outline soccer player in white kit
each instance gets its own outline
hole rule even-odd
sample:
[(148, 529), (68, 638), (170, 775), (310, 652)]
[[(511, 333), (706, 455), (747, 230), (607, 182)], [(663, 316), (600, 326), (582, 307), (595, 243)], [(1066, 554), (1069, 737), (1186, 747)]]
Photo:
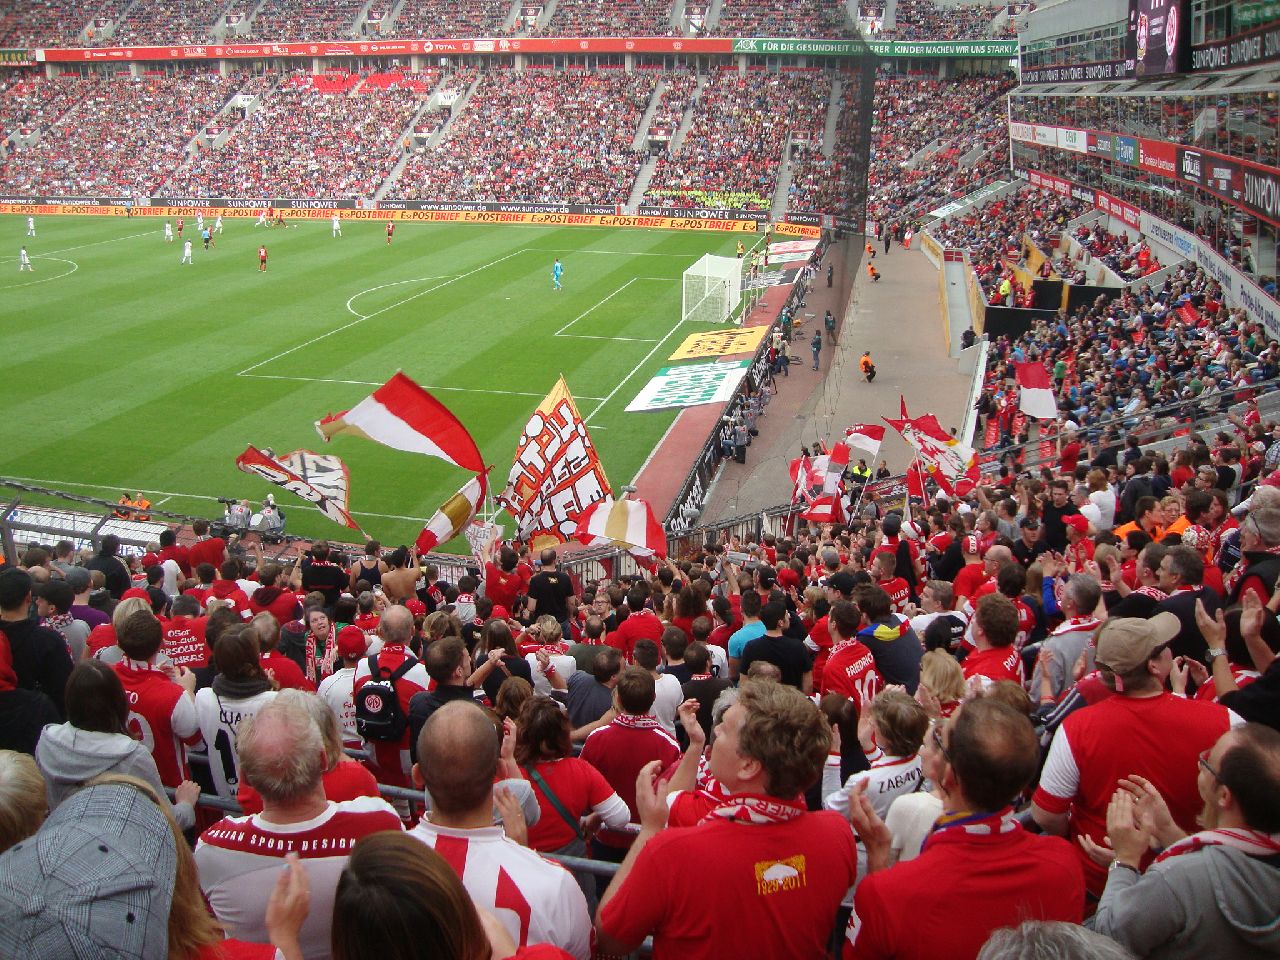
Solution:
[(192, 242), (189, 240), (185, 240), (183, 248), (183, 255), (180, 264), (193, 264), (192, 255)]
[(216, 219), (213, 231), (216, 234), (223, 234), (223, 218), (221, 214), (219, 214)]
[(35, 223), (34, 217), (29, 216), (27, 219), (27, 237), (36, 237)]
[(166, 221), (164, 227), (164, 238), (165, 242), (173, 242), (174, 240), (172, 225), (170, 221)]
[(342, 236), (341, 221), (339, 215), (336, 214), (331, 217), (332, 229), (332, 236), (336, 238)]
[(19, 272), (25, 271), (34, 272), (27, 250), (25, 246), (20, 249), (19, 264)]
[(196, 217), (197, 221), (197, 233), (202, 235), (204, 228), (204, 217), (202, 212), (198, 212)]

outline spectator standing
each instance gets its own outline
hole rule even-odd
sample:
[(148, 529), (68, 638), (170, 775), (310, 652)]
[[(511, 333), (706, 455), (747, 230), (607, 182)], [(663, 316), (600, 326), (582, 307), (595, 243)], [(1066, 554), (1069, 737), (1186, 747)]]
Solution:
[(475, 691), (468, 681), (472, 674), (471, 660), (465, 645), (461, 639), (456, 637), (446, 637), (432, 643), (427, 649), (425, 656), (425, 669), (432, 682), (432, 689), (414, 694), (408, 708), (410, 745), (416, 745), (421, 730), (432, 714), (446, 704), (455, 700), (472, 701), (475, 697)]
[(240, 766), (237, 744), (238, 731), (244, 720), (253, 716), (275, 698), (275, 689), (262, 668), (254, 634), (242, 624), (234, 624), (223, 632), (215, 641), (213, 662), (217, 670), (210, 686), (196, 691), (195, 702), (201, 733), (209, 751), (209, 768), (217, 794), (227, 799), (234, 798), (240, 779)]
[(530, 620), (536, 615), (548, 615), (554, 617), (558, 623), (566, 624), (568, 620), (567, 600), (574, 592), (570, 577), (559, 570), (556, 551), (548, 548), (540, 553), (541, 568), (530, 580), (528, 586), (528, 600), (526, 608), (526, 615)]
[(343, 746), (351, 748), (362, 747), (362, 741), (357, 731), (354, 702), (354, 684), (356, 671), (368, 648), (368, 638), (360, 628), (349, 625), (339, 631), (336, 644), (338, 657), (337, 669), (320, 683), (317, 694), (332, 710), (340, 725)]
[(567, 679), (567, 698), (568, 716), (574, 730), (596, 723), (612, 709), (614, 690), (623, 667), (621, 652), (612, 647), (602, 646), (597, 649), (589, 671), (577, 671)]
[(121, 599), (125, 591), (131, 587), (132, 583), (127, 569), (117, 556), (120, 544), (119, 538), (112, 533), (102, 538), (98, 553), (85, 564), (86, 569), (101, 571), (106, 579), (106, 588), (114, 600)]
[(31, 575), (24, 570), (8, 568), (0, 572), (0, 627), (8, 641), (17, 686), (22, 689), (43, 692), (52, 701), (59, 714), (63, 715), (64, 691), (72, 669), (72, 660), (66, 643), (56, 631), (40, 626), (29, 617), (33, 586)]
[[(357, 696), (361, 689), (373, 676), (370, 666), (376, 666), (380, 680), (387, 680), (410, 660), (414, 662), (394, 685), (400, 709), (406, 718), (410, 716), (412, 698), (428, 689), (431, 680), (426, 670), (407, 650), (414, 628), (413, 617), (405, 607), (393, 606), (386, 609), (379, 622), (378, 633), (383, 645), (378, 653), (360, 661), (357, 667), (352, 693)], [(371, 750), (371, 759), (375, 774), (380, 783), (408, 787), (411, 781), (410, 726), (406, 721), (402, 735), (396, 740), (375, 740), (365, 743)]]
[(18, 686), (18, 679), (13, 667), (12, 656), (7, 638), (0, 631), (0, 750), (33, 754), (44, 726), (59, 723), (61, 718), (51, 699), (40, 691), (23, 689)]
[(783, 683), (795, 687), (807, 695), (812, 692), (812, 657), (801, 641), (783, 634), (790, 625), (790, 616), (784, 603), (780, 601), (770, 601), (760, 611), (760, 620), (764, 627), (763, 635), (747, 644), (742, 654), (739, 670), (745, 673), (756, 660), (774, 664), (781, 671)]
[(381, 831), (403, 829), (398, 815), (383, 799), (370, 797), (338, 803), (327, 800), (321, 776), (329, 764), (320, 732), (304, 706), (286, 701), (266, 705), (243, 724), (237, 741), (245, 778), (261, 795), (264, 810), (258, 815), (225, 818), (203, 832), (195, 851), (201, 886), (210, 907), (229, 935), (253, 942), (268, 942), (267, 907), (286, 855), (296, 854), (309, 880), (311, 909), (298, 937), (305, 960), (321, 960), (330, 956), (330, 931), (336, 887), (352, 846), (362, 837)]

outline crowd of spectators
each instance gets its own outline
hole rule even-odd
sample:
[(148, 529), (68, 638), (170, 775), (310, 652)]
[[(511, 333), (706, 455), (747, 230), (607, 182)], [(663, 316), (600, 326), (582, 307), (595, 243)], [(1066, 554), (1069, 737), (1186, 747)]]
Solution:
[(1091, 223), (1083, 223), (1076, 228), (1075, 239), (1090, 258), (1097, 258), (1114, 274), (1123, 281), (1133, 281), (1163, 269), (1158, 259), (1153, 255), (1149, 245), (1136, 233), (1132, 240), (1127, 231), (1117, 234), (1107, 229), (1103, 220), (1099, 218)]
[(30, 3), (7, 5), (0, 15), (0, 48), (28, 48), (77, 44), (89, 23), (100, 0), (34, 0)]
[(190, 74), (178, 77), (153, 76), (104, 78), (71, 82), (85, 86), (76, 104), (47, 128), (34, 146), (20, 148), (8, 156), (0, 172), (8, 188), (17, 192), (74, 195), (152, 195), (165, 181), (168, 173), (180, 165), (188, 144), (237, 90), (244, 78), (237, 75)]
[(632, 148), (639, 124), (658, 79), (650, 73), (524, 71), (495, 70), (487, 73), (436, 149), (412, 156), (393, 188), (394, 197), (410, 199), (626, 204), (644, 156)]
[(663, 74), (665, 85), (658, 105), (650, 121), (649, 136), (669, 139), (675, 136), (697, 89), (698, 77), (692, 72), (674, 72)]
[(95, 42), (113, 46), (123, 46), (145, 44), (200, 44), (206, 42), (217, 23), (208, 21), (211, 12), (177, 0), (135, 0), (124, 13), (123, 18), (115, 22), (110, 36), (95, 37)]
[(897, 0), (893, 30), (882, 30), (881, 35), (884, 39), (932, 41), (947, 40), (982, 39), (991, 35), (993, 21), (997, 15), (1004, 12), (1006, 4), (940, 4), (930, 0)]
[[(169, 178), (169, 190), (183, 196), (296, 196), (365, 198), (373, 196), (400, 157), (403, 148), (399, 138), (421, 105), (422, 96), (417, 81), (404, 87), (376, 84), (366, 91), (357, 74), (354, 83), (330, 78), (318, 87), (311, 74), (297, 74), (261, 99), (259, 108), (238, 124), (222, 147), (198, 151)], [(327, 93), (335, 84), (351, 92)]]
[[(197, 522), (187, 547), (172, 529), (126, 565), (112, 535), (96, 551), (33, 544), (0, 574), (0, 890), (0, 950), (23, 956), (46, 931), (197, 960), (228, 936), (234, 956), (374, 960), (406, 942), (473, 943), (463, 955), (555, 960), (628, 952), (652, 935), (655, 956), (783, 958), (824, 955), (976, 958), (1270, 956), (1278, 950), (1280, 782), (1280, 427), (1249, 406), (1213, 437), (1193, 433), (1167, 458), (1137, 431), (1097, 430), (1065, 405), (1063, 429), (1039, 475), (1007, 468), (959, 494), (930, 489), (910, 515), (843, 477), (848, 519), (745, 539), (731, 532), (688, 538), (681, 553), (630, 574), (593, 574), (517, 543), (482, 544), (474, 568), (451, 582), (415, 551), (372, 543), (348, 557), (319, 541), (278, 562)], [(1201, 370), (1238, 361), (1276, 368), (1280, 347), (1215, 301), (1217, 286), (1189, 266), (1160, 291), (1136, 291), (1104, 320), (1095, 307), (994, 346), (998, 375), (1019, 358), (1042, 361), (1067, 398), (1077, 386), (1108, 414), (1128, 389), (1213, 388)], [(96, 871), (79, 879), (52, 851), (91, 840)], [(620, 865), (612, 877), (565, 871), (543, 857), (567, 854)], [(76, 886), (93, 910), (61, 911), (48, 891)], [(247, 815), (197, 811), (200, 794), (216, 792)], [(96, 882), (130, 870), (127, 893)], [(199, 828), (194, 854), (179, 828)]]
[(717, 25), (707, 34), (717, 36), (795, 37), (804, 38), (838, 38), (847, 36), (849, 32), (844, 5), (826, 0), (802, 0), (796, 3), (785, 0), (723, 0)]
[[(946, 79), (906, 75), (877, 77), (871, 163), (868, 178), (868, 218), (888, 222), (917, 220), (925, 212), (970, 192), (1002, 170), (1007, 170), (1002, 144), (1008, 133), (1004, 112), (1004, 94), (1015, 85), (1010, 76), (981, 76)], [(980, 150), (979, 158), (961, 167), (961, 158), (971, 157)], [(917, 156), (937, 139), (933, 153)]]
[(50, 78), (13, 74), (3, 79), (0, 89), (0, 139), (15, 133), (28, 134), (45, 129), (55, 123), (87, 93), (95, 88), (97, 80), (76, 75), (62, 75)]
[(538, 32), (550, 36), (669, 36), (677, 33), (671, 26), (671, 4), (666, 0), (618, 0), (604, 5), (592, 0), (559, 0), (547, 25)]
[(266, 0), (251, 21), (249, 35), (259, 40), (289, 42), (339, 40), (355, 36), (356, 21), (366, 5), (365, 0)]
[(692, 125), (676, 153), (661, 154), (643, 202), (664, 207), (721, 207), (766, 210), (771, 207), (787, 135), (802, 129), (812, 138), (815, 127), (819, 140), (830, 94), (830, 82), (824, 75), (805, 72), (739, 76), (735, 71), (712, 74), (698, 95)]
[(447, 0), (405, 0), (390, 28), (390, 37), (426, 37), (437, 38), (498, 36), (508, 32), (504, 26), (512, 5), (504, 0), (474, 0), (465, 4), (452, 3)]

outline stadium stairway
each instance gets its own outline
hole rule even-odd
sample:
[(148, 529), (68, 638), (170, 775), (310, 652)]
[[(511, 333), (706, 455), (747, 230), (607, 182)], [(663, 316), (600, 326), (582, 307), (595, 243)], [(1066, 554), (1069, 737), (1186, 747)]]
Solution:
[(558, 0), (547, 0), (544, 6), (541, 14), (536, 21), (534, 32), (545, 35), (547, 27), (555, 13), (556, 8), (558, 4)]
[(651, 155), (644, 163), (638, 172), (627, 202), (627, 210), (630, 212), (638, 210), (639, 205), (643, 203), (644, 197), (657, 167), (657, 159)]
[(792, 146), (792, 137), (789, 133), (784, 141), (778, 172), (777, 184), (771, 206), (771, 219), (776, 222), (785, 218), (789, 196), (789, 191), (793, 178), (793, 165), (790, 159)]
[(659, 79), (655, 86), (648, 105), (637, 126), (637, 131), (632, 143), (632, 149), (637, 152), (646, 150), (648, 140), (647, 135), (653, 117), (661, 102), (663, 94), (668, 85), (666, 79)]
[(700, 76), (697, 81), (696, 88), (685, 111), (680, 124), (672, 138), (668, 148), (670, 154), (674, 155), (678, 153), (686, 136), (693, 124), (696, 106), (708, 81), (708, 77)]
[(844, 84), (842, 80), (837, 78), (832, 81), (831, 90), (824, 127), (823, 136), (822, 155), (829, 160), (833, 155), (836, 141), (842, 93)]
[(683, 35), (686, 33), (684, 16), (685, 10), (685, 0), (673, 0), (668, 23), (670, 29), (678, 35)]
[(384, 36), (396, 36), (395, 25), (404, 6), (407, 0), (394, 0), (386, 15), (385, 14), (382, 21), (381, 34)]
[[(375, 192), (374, 199), (379, 200), (387, 196), (397, 182), (412, 155), (412, 151), (402, 150), (398, 160), (382, 183)], [(422, 103), (400, 135), (400, 142), (411, 138), (423, 115), (429, 112), (432, 98), (428, 97)], [(446, 124), (427, 141), (429, 146), (435, 142), (440, 137)], [(460, 104), (463, 98), (459, 99)]]
[(705, 20), (705, 28), (708, 32), (715, 29), (718, 26), (723, 7), (723, 0), (712, 0), (708, 5)]

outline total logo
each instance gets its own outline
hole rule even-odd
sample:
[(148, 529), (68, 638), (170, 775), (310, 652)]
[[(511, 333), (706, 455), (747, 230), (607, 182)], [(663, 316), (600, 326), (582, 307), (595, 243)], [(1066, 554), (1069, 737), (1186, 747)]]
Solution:
[(1190, 151), (1184, 151), (1182, 155), (1182, 174), (1186, 177), (1197, 180), (1201, 179), (1202, 173), (1202, 160), (1201, 156), (1198, 152)]

